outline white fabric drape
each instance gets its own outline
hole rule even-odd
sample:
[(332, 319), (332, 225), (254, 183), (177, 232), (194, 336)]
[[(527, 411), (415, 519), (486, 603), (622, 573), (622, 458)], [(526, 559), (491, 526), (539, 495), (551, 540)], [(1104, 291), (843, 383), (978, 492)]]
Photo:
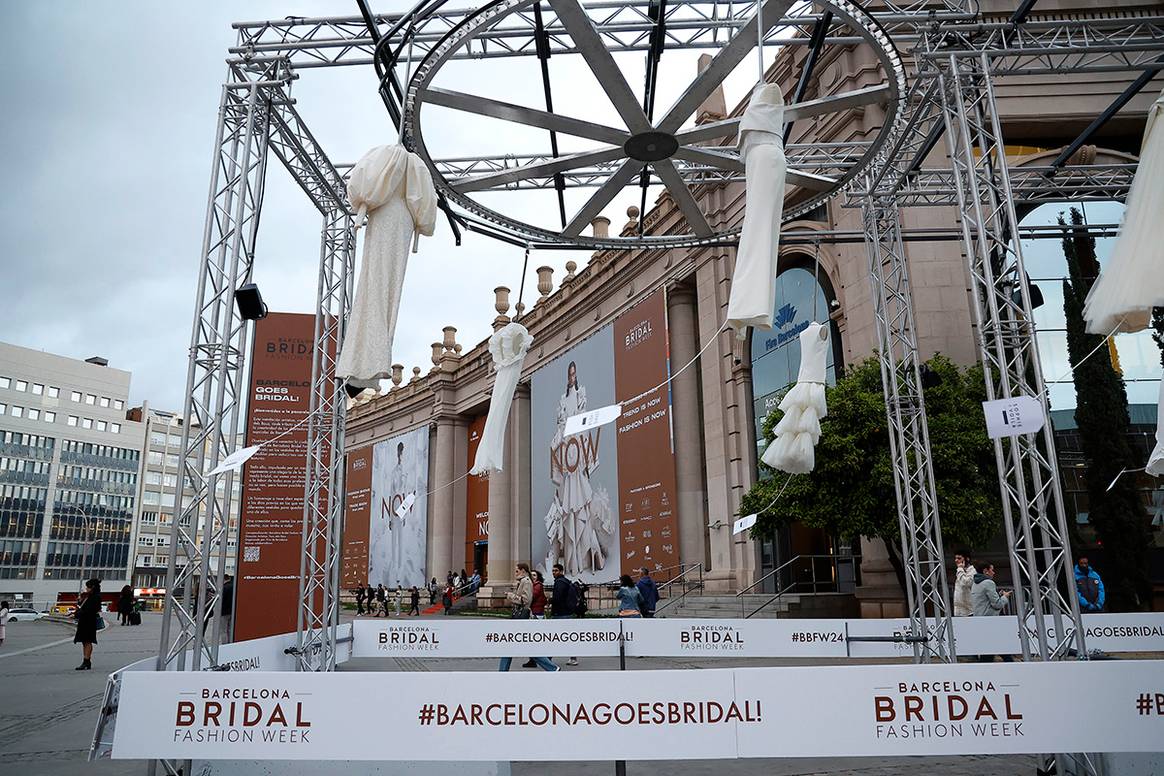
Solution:
[(1161, 216), (1164, 212), (1164, 91), (1149, 110), (1138, 167), (1128, 196), (1122, 227), (1108, 262), (1087, 297), (1084, 308), (1084, 316), (1088, 333), (1108, 335), (1114, 329), (1125, 332), (1139, 331), (1150, 326), (1151, 307), (1164, 305), (1164, 244), (1159, 229)]
[(825, 388), (826, 366), (829, 342), (827, 326), (812, 322), (799, 336), (801, 359), (796, 385), (784, 396), (779, 407), (785, 414), (774, 429), (775, 437), (762, 456), (762, 461), (772, 467), (791, 474), (812, 472), (815, 464), (814, 447), (820, 437), (820, 420), (827, 415)]
[(391, 375), (391, 350), (407, 263), (409, 246), (415, 235), (432, 236), (435, 225), (437, 199), (429, 171), (418, 157), (398, 145), (373, 147), (352, 169), (348, 186), (349, 199), (361, 219), (366, 215), (368, 220), (364, 243), (363, 261), (359, 276), (351, 315), (336, 370), (337, 376), (358, 387), (376, 388), (379, 380)]
[(1145, 471), (1150, 475), (1156, 477), (1164, 475), (1164, 379), (1161, 379), (1158, 403), (1158, 423), (1156, 435), (1156, 444), (1150, 455)]
[(477, 449), (474, 464), (469, 473), (475, 475), (491, 471), (499, 471), (503, 469), (504, 439), (510, 408), (525, 356), (533, 340), (527, 329), (519, 323), (511, 322), (497, 331), (490, 337), (489, 346), (495, 369), (495, 380), (484, 430)]
[(742, 340), (746, 335), (747, 326), (770, 330), (775, 299), (775, 280), (777, 268), (777, 253), (785, 189), (786, 161), (783, 147), (784, 105), (779, 86), (767, 84), (757, 87), (740, 122), (740, 153), (745, 165), (746, 191), (745, 212), (732, 280), (727, 322)]

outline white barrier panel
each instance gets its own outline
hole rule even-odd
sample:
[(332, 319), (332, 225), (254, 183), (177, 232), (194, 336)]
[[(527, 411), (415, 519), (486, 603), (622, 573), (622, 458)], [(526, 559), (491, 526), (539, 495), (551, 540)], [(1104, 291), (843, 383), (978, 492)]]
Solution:
[[(457, 618), (398, 620), (367, 619), (354, 621), (353, 657), (495, 657), (537, 655), (556, 656), (608, 656), (618, 654), (620, 629), (625, 635), (626, 651), (629, 656), (787, 658), (910, 657), (914, 648), (907, 643), (849, 641), (851, 637), (869, 636), (886, 637), (908, 633), (908, 619), (627, 619), (603, 618), (540, 620), (469, 619)], [(1088, 648), (1114, 652), (1164, 652), (1164, 613), (1143, 614), (1100, 614), (1084, 616)], [(955, 618), (956, 647), (960, 655), (1020, 653), (1016, 617)]]
[[(1164, 724), (1164, 661), (1069, 662), (1057, 663), (796, 667), (686, 671), (431, 674), (423, 673), (129, 673), (124, 676), (113, 754), (116, 759), (159, 758), (313, 760), (558, 760), (941, 755), (1084, 751), (1127, 752), (1160, 750)], [(1094, 713), (1071, 713), (1083, 700)]]

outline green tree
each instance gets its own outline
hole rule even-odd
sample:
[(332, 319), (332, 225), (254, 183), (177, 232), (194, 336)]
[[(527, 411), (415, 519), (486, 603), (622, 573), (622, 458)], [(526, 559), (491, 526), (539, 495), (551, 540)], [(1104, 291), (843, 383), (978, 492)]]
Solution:
[[(761, 511), (752, 536), (771, 539), (779, 528), (795, 522), (823, 529), (847, 542), (860, 536), (883, 538), (896, 564), (900, 565), (900, 533), (883, 388), (878, 360), (872, 357), (850, 368), (845, 376), (826, 392), (829, 413), (821, 423), (821, 436), (816, 449), (816, 466), (813, 473), (791, 477), (779, 472), (756, 483), (741, 501), (741, 515)], [(945, 356), (935, 355), (926, 364), (939, 380), (924, 391), (930, 434), (937, 497), (944, 539), (960, 545), (983, 546), (1000, 528), (1000, 506), (993, 445), (987, 436), (981, 403), (986, 397), (981, 366), (962, 370)], [(784, 413), (778, 409), (769, 414), (762, 427), (767, 438)], [(767, 508), (783, 488), (783, 493), (773, 506)]]
[[(1129, 421), (1126, 387), (1104, 347), (1104, 336), (1087, 334), (1083, 317), (1084, 301), (1100, 272), (1093, 236), (1084, 228), (1081, 211), (1071, 207), (1070, 222), (1074, 228), (1062, 239), (1069, 277), (1063, 284), (1069, 362), (1073, 370), (1077, 402), (1075, 418), (1087, 467), (1088, 520), (1105, 552), (1106, 563), (1100, 571), (1104, 580), (1109, 610), (1116, 611), (1141, 610), (1151, 602), (1151, 585), (1148, 569), (1148, 552), (1151, 538), (1148, 514), (1138, 492), (1135, 476), (1119, 476), (1121, 470), (1141, 465), (1133, 456), (1128, 437)], [(1058, 224), (1067, 225), (1062, 214)]]

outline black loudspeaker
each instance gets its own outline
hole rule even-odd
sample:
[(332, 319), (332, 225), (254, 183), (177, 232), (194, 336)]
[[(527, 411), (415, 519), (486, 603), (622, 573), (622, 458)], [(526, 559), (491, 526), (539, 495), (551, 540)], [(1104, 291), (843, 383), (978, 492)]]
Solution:
[(235, 300), (240, 316), (245, 320), (257, 320), (267, 317), (268, 309), (263, 301), (258, 286), (254, 283), (246, 283), (235, 290)]

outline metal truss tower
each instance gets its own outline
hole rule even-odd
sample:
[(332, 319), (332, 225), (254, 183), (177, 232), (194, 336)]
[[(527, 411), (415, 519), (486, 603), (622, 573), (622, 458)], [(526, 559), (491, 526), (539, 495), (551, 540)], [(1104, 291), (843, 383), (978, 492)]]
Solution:
[[(1164, 68), (1164, 15), (1131, 11), (1117, 18), (1027, 18), (1029, 0), (1011, 18), (983, 16), (973, 0), (891, 0), (869, 5), (881, 31), (910, 56), (909, 86), (900, 95), (900, 123), (859, 186), (849, 185), (847, 205), (861, 206), (885, 388), (915, 655), (920, 660), (952, 661), (955, 655), (914, 318), (900, 209), (909, 206), (954, 206), (972, 286), (973, 307), (990, 398), (1035, 396), (1046, 402), (1014, 203), (1125, 197), (1135, 165), (1108, 164), (1008, 171), (993, 83), (1003, 76), (1132, 72), (1143, 74)], [(389, 32), (382, 37), (369, 32), (369, 15), (240, 23), (220, 106), (191, 342), (183, 436), (182, 486), (177, 487), (168, 572), (166, 610), (158, 660), (159, 669), (200, 670), (216, 666), (220, 638), (216, 623), (203, 634), (202, 623), (216, 610), (223, 572), (234, 475), (206, 476), (234, 447), (245, 401), (246, 327), (234, 308), (233, 291), (250, 278), (268, 154), (273, 152), (323, 215), (303, 522), (303, 556), (296, 651), (302, 670), (329, 670), (335, 667), (342, 526), (344, 396), (332, 376), (352, 297), (355, 223), (345, 198), (343, 180), (295, 110), (289, 87), (301, 70), (390, 63), (381, 78), (395, 123), (408, 114), (408, 69), (390, 67), (406, 48), (419, 63), (478, 9), (448, 9), (430, 2), (403, 14), (373, 18)], [(997, 442), (996, 451), (1025, 656), (1049, 660), (1086, 652), (1070, 571), (1069, 549), (1052, 432), (1048, 426), (1040, 434)], [(751, 12), (735, 0), (669, 0), (664, 13), (652, 16), (653, 0), (606, 0), (585, 7), (593, 27), (592, 50), (644, 51), (657, 28), (665, 24), (667, 49), (724, 48)], [(578, 50), (563, 21), (522, 11), (504, 26), (484, 30), (450, 58), (530, 57)], [(786, 23), (802, 33), (781, 40), (787, 46), (847, 45), (843, 27), (807, 5)], [(789, 145), (790, 167), (809, 170), (868, 154), (869, 143)], [(521, 188), (602, 187), (617, 166), (601, 160), (593, 165), (519, 182)], [(434, 172), (449, 180), (505, 171), (514, 159), (488, 156), (432, 160)], [(951, 167), (925, 167), (927, 157), (944, 135)], [(494, 237), (498, 227), (462, 212), (455, 222)], [(738, 170), (706, 170), (706, 184), (738, 181)]]

